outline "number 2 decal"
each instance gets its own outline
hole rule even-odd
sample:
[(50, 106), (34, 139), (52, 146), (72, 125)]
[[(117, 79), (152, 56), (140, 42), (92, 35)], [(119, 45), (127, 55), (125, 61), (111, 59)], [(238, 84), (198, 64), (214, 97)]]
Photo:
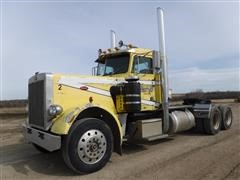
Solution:
[(62, 85), (60, 84), (58, 84), (58, 90), (62, 90)]

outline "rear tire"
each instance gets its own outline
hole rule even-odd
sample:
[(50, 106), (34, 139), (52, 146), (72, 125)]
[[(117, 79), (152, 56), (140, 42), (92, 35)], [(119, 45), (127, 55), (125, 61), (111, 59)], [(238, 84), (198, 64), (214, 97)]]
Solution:
[(210, 114), (210, 118), (208, 119), (204, 119), (204, 129), (206, 133), (206, 134), (213, 135), (217, 134), (221, 129), (221, 125), (222, 119), (221, 112), (218, 107), (216, 107), (216, 106), (212, 108)]
[(98, 119), (94, 118), (86, 118), (78, 121), (73, 124), (70, 130), (68, 135), (64, 138), (62, 146), (62, 152), (63, 158), (67, 166), (71, 169), (77, 173), (81, 174), (90, 173), (97, 171), (104, 167), (109, 160), (111, 156), (113, 148), (113, 136), (111, 130), (106, 123)]
[(224, 130), (230, 129), (230, 128), (232, 124), (233, 117), (231, 108), (227, 106), (222, 106), (220, 107), (221, 109), (222, 116), (221, 129)]

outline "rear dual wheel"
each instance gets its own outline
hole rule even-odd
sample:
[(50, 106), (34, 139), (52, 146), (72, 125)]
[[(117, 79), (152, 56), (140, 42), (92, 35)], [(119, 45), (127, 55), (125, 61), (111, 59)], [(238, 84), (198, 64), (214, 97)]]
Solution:
[(218, 133), (221, 129), (222, 116), (221, 112), (217, 106), (214, 106), (211, 110), (210, 114), (210, 118), (208, 119), (204, 119), (203, 121), (205, 122), (203, 122), (205, 133), (210, 135), (214, 135)]
[(203, 122), (204, 120), (203, 124), (205, 133), (212, 135), (214, 135), (218, 133), (221, 129), (224, 130), (230, 129), (230, 128), (232, 124), (233, 117), (231, 108), (227, 106), (214, 106), (211, 110), (210, 114), (210, 118), (208, 119), (204, 119)]
[(219, 106), (219, 108), (221, 112), (222, 116), (221, 129), (224, 130), (230, 129), (230, 128), (232, 124), (233, 117), (231, 108), (227, 106)]

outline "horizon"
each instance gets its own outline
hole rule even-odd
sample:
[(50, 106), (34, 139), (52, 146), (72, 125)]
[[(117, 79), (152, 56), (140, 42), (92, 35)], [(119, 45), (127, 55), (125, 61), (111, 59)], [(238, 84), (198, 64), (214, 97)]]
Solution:
[[(200, 93), (198, 94), (204, 93), (202, 94), (211, 93), (240, 93), (240, 90), (236, 91), (206, 91), (208, 92), (202, 91), (198, 91), (200, 92), (196, 91), (189, 92), (183, 93), (174, 93), (171, 95), (185, 95), (193, 93), (193, 94), (197, 93), (196, 94)], [(18, 99), (10, 99), (0, 100), (0, 102), (9, 101), (23, 101), (28, 100), (27, 96), (26, 98)], [(231, 98), (229, 99), (234, 99), (235, 98)], [(228, 99), (230, 98), (226, 98)]]

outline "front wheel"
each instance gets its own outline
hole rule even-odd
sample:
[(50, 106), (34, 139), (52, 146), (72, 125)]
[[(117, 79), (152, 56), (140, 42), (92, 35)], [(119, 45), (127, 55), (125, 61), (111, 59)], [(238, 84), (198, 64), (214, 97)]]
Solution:
[(63, 157), (65, 162), (68, 166), (70, 168), (76, 172), (81, 174), (94, 172), (100, 169), (105, 166), (105, 165), (109, 160), (111, 156), (113, 148), (113, 136), (111, 130), (106, 123), (98, 119), (92, 118), (85, 118), (87, 119), (82, 119), (73, 124), (68, 135), (67, 135), (63, 141), (62, 147), (62, 151)]

